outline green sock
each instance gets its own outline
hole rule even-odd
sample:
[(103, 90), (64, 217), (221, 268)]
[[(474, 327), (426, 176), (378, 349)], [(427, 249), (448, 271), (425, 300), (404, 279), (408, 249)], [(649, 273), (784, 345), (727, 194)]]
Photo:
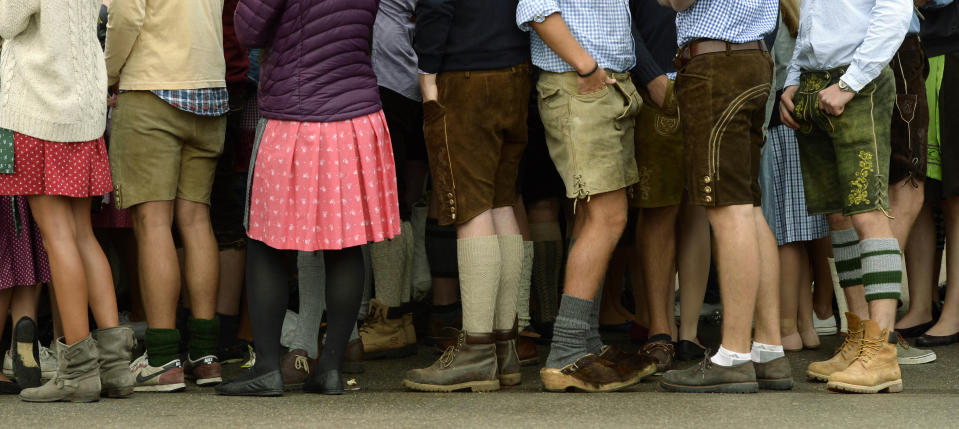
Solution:
[(155, 367), (160, 367), (174, 360), (178, 359), (179, 350), (180, 332), (176, 329), (147, 329), (145, 336), (145, 345), (148, 355), (149, 365)]
[(190, 318), (188, 322), (188, 329), (190, 334), (189, 349), (189, 357), (192, 359), (198, 359), (205, 356), (214, 355), (217, 342), (217, 335), (219, 331), (219, 319), (215, 317), (212, 319), (204, 319)]

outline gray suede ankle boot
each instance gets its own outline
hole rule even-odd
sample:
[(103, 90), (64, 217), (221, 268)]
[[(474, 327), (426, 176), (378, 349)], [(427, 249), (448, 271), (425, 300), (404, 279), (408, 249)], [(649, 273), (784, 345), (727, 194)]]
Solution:
[(134, 342), (134, 332), (131, 328), (122, 326), (94, 331), (93, 336), (96, 341), (99, 355), (100, 377), (102, 396), (116, 398), (130, 396), (134, 390), (135, 379), (130, 369), (130, 364)]
[(70, 346), (65, 345), (62, 337), (57, 340), (58, 346), (58, 368), (57, 375), (45, 384), (36, 388), (24, 389), (19, 396), (22, 400), (30, 402), (55, 402), (59, 401), (76, 402), (94, 402), (99, 400), (101, 388), (99, 373), (99, 365), (97, 347), (91, 335)]

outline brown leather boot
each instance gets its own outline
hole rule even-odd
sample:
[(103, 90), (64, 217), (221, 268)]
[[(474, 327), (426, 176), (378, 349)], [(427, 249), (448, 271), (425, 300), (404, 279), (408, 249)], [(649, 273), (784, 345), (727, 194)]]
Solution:
[(515, 325), (513, 329), (501, 330), (494, 330), (493, 336), (494, 336), (499, 377), (501, 386), (514, 386), (521, 383), (520, 360), (517, 350), (517, 333)]
[(413, 390), (433, 392), (448, 392), (467, 389), (477, 392), (492, 391), (499, 390), (500, 386), (498, 375), (496, 352), (492, 333), (472, 334), (464, 331), (459, 333), (456, 344), (446, 350), (440, 358), (428, 368), (409, 370), (403, 384), (408, 388)]
[(858, 355), (863, 334), (861, 325), (861, 321), (857, 315), (850, 312), (845, 313), (848, 323), (848, 332), (844, 341), (835, 354), (829, 360), (810, 363), (807, 369), (807, 378), (823, 381), (828, 381), (829, 376), (834, 373), (844, 370), (853, 362)]
[(903, 387), (900, 368), (898, 362), (896, 344), (889, 342), (889, 329), (881, 330), (878, 324), (871, 320), (864, 320), (861, 325), (863, 331), (861, 343), (857, 357), (846, 369), (835, 373), (829, 376), (827, 387), (831, 390), (859, 393), (877, 393), (882, 392), (897, 393), (902, 391)]
[(535, 341), (532, 337), (526, 336), (521, 334), (517, 336), (516, 345), (520, 363), (523, 366), (533, 365), (539, 363), (539, 357)]
[(366, 370), (363, 364), (364, 357), (362, 341), (359, 339), (349, 340), (345, 353), (342, 371), (343, 373), (350, 374), (362, 373)]

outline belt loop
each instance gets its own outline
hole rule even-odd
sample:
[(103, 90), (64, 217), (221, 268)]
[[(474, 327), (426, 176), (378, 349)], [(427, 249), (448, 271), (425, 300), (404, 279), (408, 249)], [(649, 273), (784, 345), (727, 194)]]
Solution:
[(726, 52), (725, 50), (727, 56), (730, 56), (732, 52), (732, 44), (728, 42), (725, 42), (726, 50)]
[(466, 79), (470, 79), (471, 73), (470, 71), (466, 71), (465, 73), (465, 77)]

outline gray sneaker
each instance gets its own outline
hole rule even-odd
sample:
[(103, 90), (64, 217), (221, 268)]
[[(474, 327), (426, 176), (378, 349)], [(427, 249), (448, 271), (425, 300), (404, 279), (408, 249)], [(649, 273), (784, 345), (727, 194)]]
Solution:
[(935, 361), (937, 357), (936, 353), (931, 350), (915, 348), (905, 341), (903, 337), (897, 333), (897, 349), (898, 363), (901, 365), (911, 365), (929, 363)]

